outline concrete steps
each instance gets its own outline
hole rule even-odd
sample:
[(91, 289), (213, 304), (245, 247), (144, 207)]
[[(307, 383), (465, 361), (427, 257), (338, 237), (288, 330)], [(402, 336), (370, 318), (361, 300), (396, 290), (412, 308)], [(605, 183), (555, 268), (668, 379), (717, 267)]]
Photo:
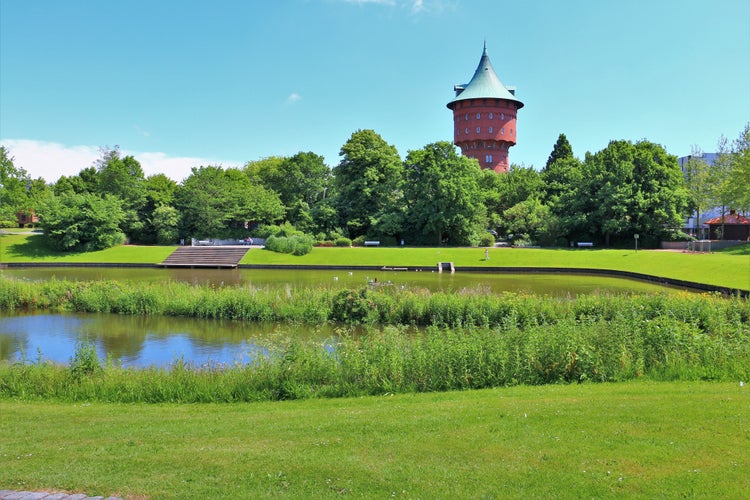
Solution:
[(223, 268), (236, 268), (249, 249), (245, 247), (215, 246), (187, 246), (185, 247), (179, 247), (163, 261), (160, 265), (166, 267), (200, 267)]

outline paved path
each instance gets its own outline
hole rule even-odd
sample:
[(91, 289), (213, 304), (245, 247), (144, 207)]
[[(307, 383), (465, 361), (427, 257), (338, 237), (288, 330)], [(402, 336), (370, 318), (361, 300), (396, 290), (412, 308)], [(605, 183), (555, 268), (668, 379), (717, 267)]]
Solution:
[(97, 496), (91, 497), (84, 494), (53, 493), (45, 492), (17, 491), (9, 490), (0, 490), (0, 500), (123, 500), (118, 497), (109, 497)]

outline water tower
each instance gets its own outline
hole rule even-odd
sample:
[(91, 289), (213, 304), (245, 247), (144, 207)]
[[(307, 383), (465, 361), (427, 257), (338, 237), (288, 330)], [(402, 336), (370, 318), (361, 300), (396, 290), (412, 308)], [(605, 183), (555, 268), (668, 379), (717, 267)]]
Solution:
[(453, 111), (454, 125), (454, 144), (461, 148), (462, 155), (477, 159), (482, 168), (492, 169), (496, 172), (507, 172), (509, 167), (508, 152), (510, 147), (516, 144), (516, 120), (517, 110), (523, 107), (523, 103), (515, 97), (515, 87), (505, 87), (496, 74), (490, 61), (485, 44), (479, 64), (469, 84), (454, 85), (455, 98), (446, 105)]

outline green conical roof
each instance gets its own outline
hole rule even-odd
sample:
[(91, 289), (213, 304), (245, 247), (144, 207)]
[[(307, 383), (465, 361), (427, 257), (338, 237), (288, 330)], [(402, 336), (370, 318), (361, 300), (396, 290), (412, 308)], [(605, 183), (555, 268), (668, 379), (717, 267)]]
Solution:
[(459, 101), (474, 99), (490, 98), (503, 99), (517, 102), (519, 110), (524, 104), (515, 97), (511, 90), (516, 90), (511, 87), (510, 90), (504, 86), (496, 74), (489, 59), (485, 45), (479, 64), (471, 80), (468, 84), (460, 85), (455, 85), (456, 97), (446, 105), (448, 108), (453, 109), (455, 103)]

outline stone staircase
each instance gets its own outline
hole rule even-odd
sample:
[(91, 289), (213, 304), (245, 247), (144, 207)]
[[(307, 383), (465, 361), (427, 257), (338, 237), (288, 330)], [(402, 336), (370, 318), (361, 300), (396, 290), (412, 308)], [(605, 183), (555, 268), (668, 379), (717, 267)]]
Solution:
[(223, 268), (236, 268), (249, 249), (245, 247), (213, 246), (186, 246), (178, 248), (163, 261), (160, 265), (166, 267), (200, 267)]

